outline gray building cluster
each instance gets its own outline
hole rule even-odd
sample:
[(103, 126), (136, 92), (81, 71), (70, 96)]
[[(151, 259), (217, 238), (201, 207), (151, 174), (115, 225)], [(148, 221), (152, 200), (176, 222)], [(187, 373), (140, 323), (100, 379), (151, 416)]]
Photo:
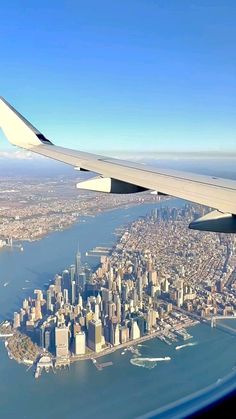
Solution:
[[(75, 263), (54, 278), (46, 291), (34, 290), (34, 298), (25, 299), (20, 312), (14, 314), (14, 328), (24, 328), (46, 350), (54, 354), (58, 363), (67, 362), (70, 356), (82, 356), (90, 352), (98, 353), (110, 347), (118, 346), (153, 333), (162, 327), (164, 322), (169, 328), (168, 321), (173, 305), (186, 311), (195, 313), (201, 316), (208, 316), (229, 308), (233, 311), (236, 303), (232, 276), (235, 268), (235, 241), (227, 236), (208, 233), (188, 232), (186, 226), (189, 218), (193, 217), (193, 211), (204, 211), (200, 208), (194, 210), (191, 205), (181, 209), (156, 209), (149, 215), (134, 222), (125, 229), (110, 256), (102, 256), (99, 268), (93, 273), (88, 266), (82, 266), (80, 252), (77, 252)], [(230, 291), (227, 291), (227, 286), (230, 282)], [(227, 303), (222, 307), (223, 300)], [(173, 318), (169, 323), (173, 324)]]

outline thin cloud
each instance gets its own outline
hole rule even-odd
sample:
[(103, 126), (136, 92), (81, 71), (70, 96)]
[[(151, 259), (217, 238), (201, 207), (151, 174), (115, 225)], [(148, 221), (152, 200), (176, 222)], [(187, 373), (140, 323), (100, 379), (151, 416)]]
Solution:
[(10, 151), (4, 150), (5, 151), (0, 151), (0, 159), (8, 159), (27, 160), (33, 160), (44, 159), (44, 156), (36, 155), (36, 154), (29, 151), (19, 150), (14, 151)]

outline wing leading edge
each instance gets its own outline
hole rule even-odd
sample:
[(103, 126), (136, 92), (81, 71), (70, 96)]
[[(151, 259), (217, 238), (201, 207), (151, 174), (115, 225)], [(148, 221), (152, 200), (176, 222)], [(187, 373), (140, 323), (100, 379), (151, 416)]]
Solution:
[(137, 192), (149, 189), (159, 193), (176, 197), (213, 208), (217, 211), (208, 216), (207, 220), (200, 219), (190, 224), (190, 228), (202, 229), (204, 230), (225, 232), (236, 232), (236, 181), (225, 179), (172, 170), (163, 170), (153, 167), (126, 161), (78, 151), (56, 146), (31, 124), (9, 104), (2, 98), (0, 98), (0, 125), (9, 141), (13, 144), (28, 150), (71, 165), (78, 169), (97, 173), (99, 176), (80, 183), (76, 186), (86, 189), (104, 192), (119, 193), (128, 193)]

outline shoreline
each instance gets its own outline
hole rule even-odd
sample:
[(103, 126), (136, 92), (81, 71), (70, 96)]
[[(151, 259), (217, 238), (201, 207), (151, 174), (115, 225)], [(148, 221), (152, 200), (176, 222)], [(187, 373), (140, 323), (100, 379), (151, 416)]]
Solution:
[[(130, 346), (134, 346), (146, 341), (156, 338), (157, 338), (164, 335), (163, 331), (157, 331), (155, 332), (141, 337), (132, 341), (129, 341), (119, 345), (109, 348), (105, 349), (102, 351), (97, 353), (95, 352), (92, 354), (88, 354), (76, 356), (76, 355), (70, 358), (71, 362), (75, 362), (83, 360), (94, 359), (102, 357), (119, 350)], [(182, 328), (187, 329), (196, 326), (197, 324), (201, 324), (200, 321), (195, 320), (192, 324), (186, 326), (182, 324), (181, 325)], [(171, 346), (173, 342), (171, 342)]]
[[(49, 236), (50, 234), (58, 232), (62, 232), (69, 229), (75, 225), (81, 223), (80, 218), (85, 217), (94, 217), (98, 216), (107, 212), (118, 210), (120, 209), (131, 208), (135, 206), (155, 204), (159, 204), (159, 203), (167, 201), (167, 200), (176, 199), (175, 197), (168, 197), (164, 198), (162, 197), (159, 201), (155, 201), (154, 199), (150, 197), (150, 200), (147, 200), (143, 202), (123, 203), (119, 205), (113, 207), (100, 210), (86, 214), (80, 214), (77, 219), (73, 222), (68, 224), (61, 228), (56, 228), (48, 231), (43, 234), (38, 236), (34, 238), (26, 238), (22, 240), (20, 238), (14, 239), (13, 237), (13, 239), (16, 244), (31, 243), (39, 241)], [(8, 246), (2, 246), (1, 248), (0, 246), (0, 251), (3, 250), (12, 249)], [(2, 238), (6, 239), (9, 237), (4, 237)]]
[[(108, 355), (122, 349), (129, 347), (135, 346), (144, 342), (157, 338), (165, 336), (165, 332), (164, 334), (162, 329), (152, 333), (148, 335), (145, 335), (137, 339), (125, 342), (122, 344), (115, 346), (106, 348), (99, 352), (92, 352), (82, 355), (71, 355), (69, 358), (70, 364), (74, 363), (74, 362), (90, 360), (97, 359)], [(1, 337), (8, 355), (9, 359), (13, 360), (19, 364), (22, 364), (29, 367), (29, 361), (31, 366), (37, 363), (37, 359), (33, 360), (29, 360), (28, 358), (21, 359), (17, 359), (12, 352), (9, 347), (9, 343), (7, 337)], [(186, 325), (182, 324), (175, 325), (179, 328), (183, 328), (187, 330), (188, 328), (193, 327), (202, 323), (196, 320), (191, 324)], [(52, 360), (56, 362), (56, 358), (52, 354)], [(171, 345), (176, 342), (173, 341), (169, 343)], [(36, 359), (41, 354), (38, 352)], [(41, 355), (44, 355), (42, 350)]]

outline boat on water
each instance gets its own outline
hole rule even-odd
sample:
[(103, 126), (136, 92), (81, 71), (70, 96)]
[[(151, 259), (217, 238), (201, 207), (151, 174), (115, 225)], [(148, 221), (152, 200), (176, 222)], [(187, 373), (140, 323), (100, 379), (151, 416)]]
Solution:
[(168, 356), (164, 356), (166, 357), (156, 357), (158, 358), (152, 357), (139, 357), (131, 359), (131, 363), (135, 363), (152, 362), (158, 362), (165, 361), (169, 361), (172, 359)]
[(5, 287), (9, 285), (9, 282), (6, 282), (2, 285)]
[(195, 346), (196, 344), (196, 342), (191, 342), (193, 343), (189, 343), (182, 345), (177, 346), (176, 345), (175, 350), (179, 350), (186, 347)]

